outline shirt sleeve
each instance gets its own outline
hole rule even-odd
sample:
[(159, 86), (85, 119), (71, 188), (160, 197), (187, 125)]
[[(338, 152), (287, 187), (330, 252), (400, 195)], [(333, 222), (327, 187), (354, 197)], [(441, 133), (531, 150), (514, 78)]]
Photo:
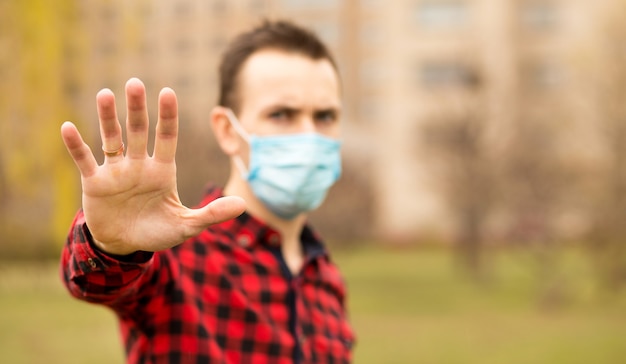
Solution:
[(63, 282), (74, 297), (90, 302), (103, 304), (121, 312), (132, 310), (137, 301), (139, 290), (142, 295), (150, 294), (150, 288), (147, 284), (151, 270), (155, 269), (155, 260), (154, 253), (140, 251), (127, 256), (119, 257), (106, 254), (96, 248), (84, 218), (83, 212), (79, 211), (74, 220), (61, 256), (61, 274)]

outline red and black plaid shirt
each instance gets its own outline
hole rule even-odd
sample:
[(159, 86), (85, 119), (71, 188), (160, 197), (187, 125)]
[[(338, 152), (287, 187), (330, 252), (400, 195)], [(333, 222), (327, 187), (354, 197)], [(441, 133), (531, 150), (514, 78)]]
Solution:
[[(71, 294), (86, 301), (103, 304), (113, 309), (119, 317), (128, 363), (350, 363), (354, 336), (346, 317), (344, 284), (337, 269), (330, 261), (324, 246), (311, 230), (305, 226), (301, 238), (305, 254), (305, 263), (299, 275), (292, 276), (281, 255), (279, 233), (246, 213), (239, 217), (210, 227), (198, 236), (172, 249), (155, 253), (139, 252), (117, 259), (94, 248), (83, 214), (78, 212), (62, 254), (62, 277)], [(203, 204), (221, 196), (221, 190), (213, 188), (209, 190)]]

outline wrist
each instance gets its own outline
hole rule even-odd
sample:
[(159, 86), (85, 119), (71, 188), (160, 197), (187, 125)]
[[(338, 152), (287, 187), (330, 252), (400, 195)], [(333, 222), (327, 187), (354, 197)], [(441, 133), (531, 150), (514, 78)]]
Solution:
[(136, 252), (137, 250), (119, 246), (121, 244), (110, 244), (104, 243), (92, 237), (93, 244), (95, 248), (106, 254), (116, 256), (125, 256), (130, 255)]

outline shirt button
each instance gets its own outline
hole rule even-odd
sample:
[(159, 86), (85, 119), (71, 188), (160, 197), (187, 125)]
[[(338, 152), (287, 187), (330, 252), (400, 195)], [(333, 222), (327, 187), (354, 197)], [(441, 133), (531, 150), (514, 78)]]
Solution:
[(88, 258), (88, 262), (91, 267), (95, 269), (97, 267), (97, 263), (91, 258)]
[(237, 240), (238, 244), (243, 247), (247, 247), (249, 246), (251, 242), (250, 238), (246, 235), (242, 235), (237, 238)]
[(271, 245), (274, 246), (279, 246), (280, 244), (280, 239), (278, 235), (274, 234), (270, 236), (268, 240)]

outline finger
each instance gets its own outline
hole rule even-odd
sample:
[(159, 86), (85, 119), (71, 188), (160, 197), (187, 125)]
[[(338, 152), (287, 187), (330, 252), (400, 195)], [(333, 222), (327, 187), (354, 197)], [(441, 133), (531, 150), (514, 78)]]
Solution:
[(64, 143), (67, 149), (83, 177), (89, 177), (94, 174), (98, 166), (97, 162), (90, 148), (83, 140), (79, 132), (74, 124), (70, 122), (64, 122), (61, 127), (61, 135)]
[[(104, 151), (114, 152), (120, 150), (123, 144), (121, 129), (117, 116), (115, 104), (115, 98), (113, 92), (108, 89), (103, 89), (96, 95), (97, 105), (97, 109), (99, 117), (103, 152)], [(123, 152), (111, 157), (105, 152), (105, 159), (108, 161), (117, 159), (123, 156)]]
[(127, 118), (126, 122), (127, 138), (127, 156), (133, 158), (142, 158), (146, 156), (147, 150), (148, 135), (149, 129), (149, 121), (147, 108), (145, 87), (139, 79), (135, 78), (131, 78), (126, 84)]
[(191, 211), (192, 223), (188, 226), (190, 226), (189, 236), (194, 236), (198, 234), (208, 226), (214, 224), (222, 222), (236, 217), (240, 215), (245, 211), (246, 207), (245, 201), (241, 198), (236, 196), (227, 196), (216, 199), (202, 208), (189, 210)]
[(154, 158), (161, 161), (168, 162), (174, 161), (176, 152), (178, 133), (178, 120), (177, 101), (176, 96), (173, 90), (169, 88), (164, 88), (159, 95), (159, 114), (156, 129), (154, 152)]

